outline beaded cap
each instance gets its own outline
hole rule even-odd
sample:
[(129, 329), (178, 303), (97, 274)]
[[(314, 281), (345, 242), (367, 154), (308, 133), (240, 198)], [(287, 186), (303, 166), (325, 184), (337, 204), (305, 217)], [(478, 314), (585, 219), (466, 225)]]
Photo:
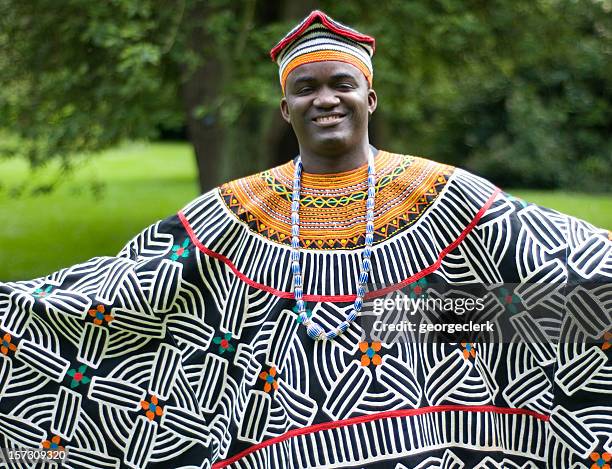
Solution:
[(324, 61), (339, 61), (349, 63), (359, 69), (364, 75), (371, 87), (373, 78), (373, 69), (371, 59), (375, 50), (375, 39), (338, 22), (319, 10), (315, 10), (288, 33), (270, 52), (270, 57), (279, 65), (279, 79), (284, 93), (286, 79), (290, 72), (299, 66), (308, 63)]

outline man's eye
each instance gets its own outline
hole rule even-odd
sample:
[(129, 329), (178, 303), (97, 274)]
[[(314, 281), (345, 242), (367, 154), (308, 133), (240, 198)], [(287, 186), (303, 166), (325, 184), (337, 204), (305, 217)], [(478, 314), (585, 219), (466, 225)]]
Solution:
[(311, 87), (302, 87), (297, 90), (297, 94), (306, 94), (313, 90), (312, 89)]
[(336, 86), (340, 89), (352, 89), (354, 88), (352, 84), (350, 83), (340, 83)]

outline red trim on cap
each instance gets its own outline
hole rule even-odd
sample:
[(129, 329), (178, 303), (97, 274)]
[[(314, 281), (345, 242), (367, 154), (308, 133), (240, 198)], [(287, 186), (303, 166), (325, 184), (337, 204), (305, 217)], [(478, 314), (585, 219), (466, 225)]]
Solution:
[(550, 421), (550, 416), (529, 409), (501, 407), (489, 405), (474, 406), (456, 405), (441, 405), (411, 409), (405, 409), (389, 411), (385, 411), (373, 414), (317, 424), (301, 428), (293, 429), (279, 436), (271, 438), (260, 443), (253, 445), (231, 457), (213, 464), (212, 469), (221, 469), (230, 465), (244, 457), (258, 450), (284, 441), (297, 436), (373, 421), (391, 418), (395, 418), (408, 417), (432, 413), (449, 412), (464, 412), (521, 415), (526, 415), (545, 422)]
[(320, 20), (322, 24), (332, 31), (336, 33), (354, 40), (358, 42), (364, 42), (370, 44), (374, 53), (375, 49), (375, 40), (373, 37), (355, 32), (338, 26), (334, 24), (331, 18), (323, 12), (319, 10), (315, 10), (308, 16), (300, 28), (290, 35), (282, 39), (270, 52), (270, 56), (273, 61), (276, 61), (276, 58), (285, 46), (290, 43), (303, 33), (316, 19)]

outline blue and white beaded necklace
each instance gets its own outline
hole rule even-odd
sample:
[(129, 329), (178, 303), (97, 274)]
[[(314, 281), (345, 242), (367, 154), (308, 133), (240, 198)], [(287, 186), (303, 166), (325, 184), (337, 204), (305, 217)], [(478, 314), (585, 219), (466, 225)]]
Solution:
[(374, 224), (375, 186), (375, 167), (373, 154), (370, 150), (368, 157), (368, 166), (366, 214), (365, 246), (362, 253), (362, 260), (361, 271), (358, 279), (357, 292), (352, 311), (346, 317), (335, 329), (326, 331), (309, 317), (306, 311), (306, 305), (303, 299), (303, 285), (300, 262), (299, 215), (301, 185), (302, 165), (301, 157), (298, 156), (295, 166), (291, 209), (292, 231), (291, 248), (292, 246), (291, 265), (293, 277), (294, 295), (297, 305), (298, 320), (307, 328), (307, 333), (312, 339), (319, 340), (327, 339), (332, 340), (347, 330), (350, 325), (357, 317), (363, 306), (363, 301), (371, 267), (371, 251), (373, 240)]

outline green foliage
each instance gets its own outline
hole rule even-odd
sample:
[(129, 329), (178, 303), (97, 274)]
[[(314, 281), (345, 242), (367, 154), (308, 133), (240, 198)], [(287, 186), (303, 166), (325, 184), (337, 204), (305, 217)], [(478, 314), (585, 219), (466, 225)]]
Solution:
[(385, 141), (398, 151), (426, 154), (436, 159), (468, 167), (506, 186), (572, 187), (603, 190), (612, 189), (612, 142), (609, 137), (612, 125), (612, 5), (609, 1), (527, 0), (485, 2), (450, 0), (428, 2), (398, 1), (380, 2), (375, 10), (365, 5), (345, 7), (342, 16), (348, 22), (354, 22), (377, 37), (377, 53), (375, 57), (375, 84), (380, 100), (379, 109), (387, 129)]
[[(374, 122), (379, 146), (400, 152), (413, 153), (468, 167), (504, 186), (572, 187), (599, 190), (612, 190), (612, 3), (608, 0), (390, 0), (379, 2), (320, 0), (319, 5), (331, 15), (377, 37), (374, 84), (381, 100)], [(34, 165), (56, 156), (68, 167), (73, 153), (88, 152), (111, 146), (126, 138), (152, 138), (160, 127), (183, 126), (187, 117), (180, 95), (189, 75), (211, 61), (219, 62), (219, 71), (204, 81), (217, 84), (215, 94), (191, 108), (196, 118), (207, 123), (219, 123), (226, 131), (223, 159), (227, 178), (246, 165), (254, 171), (270, 150), (264, 145), (278, 121), (274, 119), (280, 96), (276, 67), (269, 61), (268, 50), (299, 19), (287, 13), (294, 5), (288, 0), (263, 1), (249, 0), (115, 0), (107, 2), (32, 0), (0, 0), (0, 74), (4, 81), (0, 93), (0, 126), (20, 138), (20, 145), (0, 145), (0, 154), (24, 153)]]
[[(497, 106), (489, 100), (491, 112), (478, 117), (499, 122), (500, 126), (483, 138), (475, 139), (468, 163), (476, 170), (495, 167), (490, 162), (501, 156), (495, 170), (500, 184), (554, 187), (566, 187), (610, 189), (612, 178), (612, 146), (608, 137), (612, 118), (610, 75), (602, 61), (611, 55), (609, 37), (612, 32), (612, 23), (601, 7), (590, 2), (553, 2), (543, 4), (541, 9), (532, 9), (530, 19), (517, 39), (516, 49), (520, 55), (513, 57), (515, 64), (505, 78), (507, 82)], [(588, 161), (596, 161), (605, 171), (598, 173), (589, 170)], [(608, 37), (592, 33), (599, 26), (606, 28)], [(466, 111), (476, 118), (478, 110), (466, 105)], [(465, 92), (477, 93), (477, 85)], [(508, 32), (507, 41), (512, 42), (512, 34)], [(541, 16), (548, 20), (542, 25)]]
[(63, 158), (66, 164), (74, 153), (93, 151), (113, 145), (125, 138), (153, 138), (160, 122), (177, 123), (183, 121), (176, 97), (178, 82), (172, 64), (166, 60), (173, 25), (179, 12), (170, 6), (171, 2), (118, 0), (109, 2), (90, 2), (79, 0), (56, 2), (49, 0), (18, 1), (0, 0), (0, 73), (3, 78), (3, 86), (0, 92), (0, 126), (19, 136), (23, 142), (19, 149), (35, 166), (51, 158)]

